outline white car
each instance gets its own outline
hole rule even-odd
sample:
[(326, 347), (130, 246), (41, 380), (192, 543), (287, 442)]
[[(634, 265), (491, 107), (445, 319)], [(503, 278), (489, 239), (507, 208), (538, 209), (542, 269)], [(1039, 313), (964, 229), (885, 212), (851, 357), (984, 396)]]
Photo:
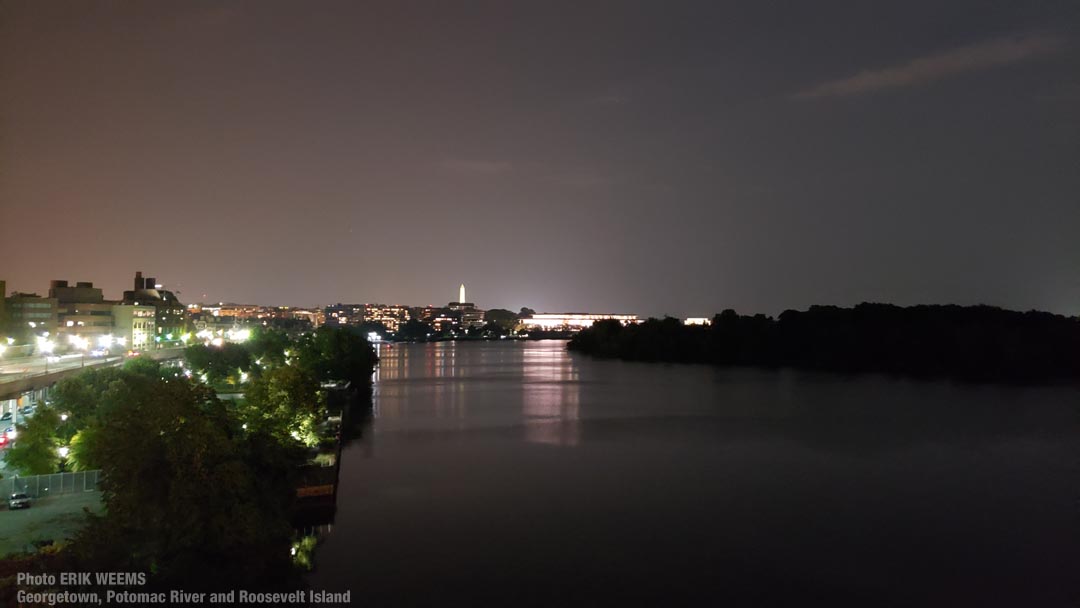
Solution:
[(30, 508), (31, 498), (26, 493), (16, 493), (9, 496), (8, 503), (9, 510), (24, 508)]

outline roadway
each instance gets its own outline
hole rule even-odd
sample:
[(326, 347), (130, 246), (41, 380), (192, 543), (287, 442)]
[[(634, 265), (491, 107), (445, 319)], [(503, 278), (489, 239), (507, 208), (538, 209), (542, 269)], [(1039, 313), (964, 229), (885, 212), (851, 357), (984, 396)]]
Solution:
[(69, 354), (64, 355), (45, 357), (41, 356), (23, 357), (13, 360), (0, 362), (0, 383), (16, 381), (25, 378), (78, 368), (112, 364), (122, 361), (123, 357), (119, 355), (98, 357), (79, 354)]

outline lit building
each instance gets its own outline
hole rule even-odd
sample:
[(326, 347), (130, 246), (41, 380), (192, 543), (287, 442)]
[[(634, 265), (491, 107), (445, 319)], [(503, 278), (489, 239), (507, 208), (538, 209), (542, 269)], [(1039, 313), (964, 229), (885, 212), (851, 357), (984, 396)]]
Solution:
[(618, 320), (624, 325), (640, 323), (637, 315), (621, 314), (564, 313), (539, 313), (522, 318), (520, 322), (525, 329), (529, 329), (573, 331), (589, 327), (597, 321), (611, 319)]
[(375, 323), (382, 323), (390, 332), (396, 332), (401, 325), (408, 321), (411, 317), (410, 308), (406, 306), (400, 305), (366, 304), (364, 308), (363, 318), (364, 322)]
[(92, 282), (77, 282), (73, 287), (65, 280), (54, 280), (50, 282), (49, 297), (57, 300), (57, 333), (71, 340), (84, 340), (83, 344), (97, 344), (99, 339), (112, 334), (114, 325), (112, 314), (113, 302), (106, 301), (100, 288), (94, 287)]
[(133, 350), (144, 350), (152, 347), (154, 343), (153, 339), (156, 335), (156, 326), (157, 309), (154, 305), (116, 304), (112, 306), (113, 333), (117, 343)]
[(447, 307), (451, 311), (457, 314), (460, 324), (464, 327), (478, 327), (484, 324), (485, 311), (476, 308), (475, 304), (465, 300), (465, 285), (461, 284), (459, 288), (459, 296), (458, 301), (450, 302)]
[(289, 308), (283, 312), (287, 315), (283, 318), (305, 321), (311, 324), (312, 328), (317, 328), (326, 323), (326, 319), (325, 312), (321, 309)]
[(711, 319), (704, 317), (692, 317), (684, 319), (684, 325), (711, 325)]
[(326, 307), (324, 311), (327, 324), (334, 326), (347, 325), (356, 326), (361, 325), (365, 319), (365, 305), (359, 304), (338, 304)]
[(34, 294), (20, 293), (16, 292), (5, 299), (6, 308), (12, 332), (28, 332), (37, 335), (47, 332), (54, 335), (57, 329), (58, 315), (58, 306), (55, 298), (44, 297)]
[(173, 292), (166, 290), (152, 278), (144, 278), (141, 272), (136, 272), (133, 290), (124, 292), (123, 303), (136, 306), (149, 305), (155, 308), (155, 323), (153, 341), (158, 347), (175, 346), (182, 346), (181, 336), (190, 329), (186, 309)]
[(245, 323), (275, 319), (283, 319), (292, 318), (290, 307), (279, 307), (245, 304), (220, 303), (216, 304), (190, 304), (185, 307), (190, 315), (205, 319), (210, 316), (229, 319)]

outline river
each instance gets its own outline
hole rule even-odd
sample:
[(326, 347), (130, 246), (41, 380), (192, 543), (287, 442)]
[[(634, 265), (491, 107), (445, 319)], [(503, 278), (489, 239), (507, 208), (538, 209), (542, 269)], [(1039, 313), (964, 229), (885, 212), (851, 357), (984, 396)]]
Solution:
[(933, 605), (1080, 605), (1080, 390), (1074, 387), (1011, 387), (773, 370), (602, 361), (566, 352), (564, 341), (382, 345), (371, 422), (343, 454), (335, 526), (317, 549), (313, 588), (351, 592), (355, 605), (648, 605), (792, 604)]

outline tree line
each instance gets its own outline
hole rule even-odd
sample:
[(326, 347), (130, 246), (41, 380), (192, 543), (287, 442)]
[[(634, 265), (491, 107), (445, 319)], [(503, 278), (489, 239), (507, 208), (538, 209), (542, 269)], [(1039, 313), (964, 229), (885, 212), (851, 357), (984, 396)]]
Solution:
[(643, 361), (689, 362), (747, 366), (788, 367), (845, 372), (879, 372), (985, 381), (1035, 382), (1080, 378), (1080, 319), (1036, 311), (1020, 312), (989, 306), (928, 305), (905, 307), (886, 304), (863, 303), (854, 307), (814, 306), (805, 311), (787, 310), (776, 319), (763, 315), (743, 316), (730, 309), (716, 315), (708, 326), (689, 326), (674, 318), (650, 319), (638, 325), (623, 326), (618, 321), (601, 321), (576, 335), (568, 344), (568, 349), (601, 357)]

